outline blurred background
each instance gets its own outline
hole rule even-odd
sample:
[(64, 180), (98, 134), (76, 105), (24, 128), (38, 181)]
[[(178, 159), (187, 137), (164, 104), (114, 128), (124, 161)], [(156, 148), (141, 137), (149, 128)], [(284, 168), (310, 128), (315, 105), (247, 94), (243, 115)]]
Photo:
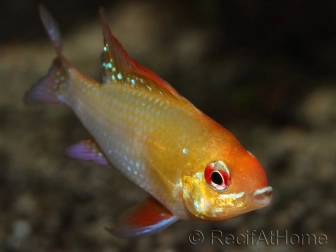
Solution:
[[(336, 221), (336, 8), (336, 2), (331, 0), (313, 1), (288, 0), (284, 1), (254, 0), (143, 1), (131, 0), (122, 1), (34, 0), (2, 0), (0, 6), (0, 251), (58, 251), (102, 251), (106, 252), (119, 251), (336, 251)], [(112, 30), (132, 58), (157, 73), (200, 109), (234, 133), (244, 146), (258, 158), (266, 170), (269, 183), (274, 189), (273, 203), (266, 208), (220, 223), (198, 222), (179, 222), (156, 235), (124, 240), (111, 236), (104, 228), (112, 225), (117, 216), (130, 206), (146, 197), (146, 193), (123, 177), (122, 173), (89, 163), (73, 160), (63, 155), (66, 147), (89, 135), (69, 108), (58, 106), (25, 106), (21, 100), (26, 90), (47, 72), (55, 53), (39, 20), (38, 7), (40, 3), (44, 4), (58, 22), (63, 35), (64, 54), (79, 70), (100, 81), (100, 53), (102, 49), (102, 36), (98, 13), (99, 6), (105, 7)], [(327, 245), (287, 245), (283, 240), (272, 246), (266, 242), (250, 245), (222, 245), (215, 240), (211, 245), (211, 230), (220, 230), (224, 236), (264, 231), (268, 239), (271, 231), (291, 234), (327, 235)], [(204, 233), (204, 242), (197, 246), (191, 244), (187, 236), (196, 229)]]

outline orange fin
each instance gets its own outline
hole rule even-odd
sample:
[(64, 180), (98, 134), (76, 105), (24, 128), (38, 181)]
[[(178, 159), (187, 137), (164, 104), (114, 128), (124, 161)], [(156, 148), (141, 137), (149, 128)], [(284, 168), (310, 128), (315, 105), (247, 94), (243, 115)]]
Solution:
[(72, 145), (66, 149), (66, 155), (73, 158), (81, 160), (83, 160), (95, 163), (111, 168), (112, 167), (99, 146), (96, 142), (91, 136), (90, 138), (83, 140), (76, 144)]
[(174, 88), (172, 87), (165, 81), (148, 69), (142, 66), (130, 58), (117, 39), (113, 35), (107, 23), (104, 11), (102, 7), (99, 12), (104, 36), (104, 49), (101, 56), (102, 63), (103, 79), (103, 84), (117, 83), (134, 88), (138, 88), (145, 89), (152, 92), (158, 92), (161, 94), (168, 94), (174, 97), (180, 98), (180, 96)]
[(158, 232), (164, 229), (172, 224), (179, 219), (171, 213), (160, 203), (156, 199), (149, 197), (142, 202), (130, 208), (123, 213), (119, 218), (115, 227), (111, 228), (106, 228), (110, 233), (118, 237), (123, 238), (128, 238), (135, 237), (140, 235), (149, 234), (153, 234)]

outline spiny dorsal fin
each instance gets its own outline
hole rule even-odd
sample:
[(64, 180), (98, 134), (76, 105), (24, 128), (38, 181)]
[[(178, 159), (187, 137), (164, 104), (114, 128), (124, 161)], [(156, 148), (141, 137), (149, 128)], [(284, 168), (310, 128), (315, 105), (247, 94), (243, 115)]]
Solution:
[(117, 39), (113, 35), (107, 23), (104, 11), (102, 7), (99, 12), (103, 30), (104, 40), (104, 49), (101, 56), (103, 73), (103, 84), (117, 83), (134, 88), (146, 89), (152, 92), (157, 92), (161, 94), (168, 94), (174, 97), (180, 98), (181, 97), (174, 88), (150, 70), (142, 66), (130, 58)]

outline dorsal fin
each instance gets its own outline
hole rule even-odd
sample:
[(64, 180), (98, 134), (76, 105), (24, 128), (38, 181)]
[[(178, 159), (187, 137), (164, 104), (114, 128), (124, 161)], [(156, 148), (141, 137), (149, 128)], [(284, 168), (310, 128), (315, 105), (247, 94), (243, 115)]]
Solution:
[(104, 9), (100, 8), (99, 12), (104, 36), (104, 48), (101, 56), (103, 75), (103, 83), (106, 84), (114, 83), (135, 88), (147, 89), (148, 91), (157, 92), (161, 94), (168, 94), (174, 97), (180, 98), (181, 97), (174, 88), (150, 70), (142, 66), (130, 58), (117, 39), (112, 34), (106, 20)]

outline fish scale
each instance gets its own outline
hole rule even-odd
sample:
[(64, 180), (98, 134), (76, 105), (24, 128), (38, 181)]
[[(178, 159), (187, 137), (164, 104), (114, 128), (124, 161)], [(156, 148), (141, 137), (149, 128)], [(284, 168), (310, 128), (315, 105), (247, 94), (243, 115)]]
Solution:
[(125, 238), (146, 234), (154, 234), (164, 229), (179, 219), (184, 220), (197, 220), (222, 221), (268, 205), (272, 197), (272, 188), (268, 185), (266, 175), (258, 160), (249, 152), (245, 150), (239, 142), (230, 132), (199, 110), (167, 83), (155, 74), (130, 58), (117, 40), (112, 34), (107, 24), (103, 10), (99, 10), (103, 29), (104, 45), (101, 57), (102, 63), (103, 83), (99, 83), (79, 72), (62, 54), (60, 33), (54, 20), (44, 7), (40, 7), (41, 18), (56, 51), (57, 57), (47, 75), (31, 88), (25, 95), (25, 103), (51, 103), (69, 105), (92, 136), (69, 147), (66, 152), (69, 157), (92, 162), (117, 169), (128, 178), (151, 195), (143, 201), (125, 211), (118, 219), (114, 227), (107, 229), (114, 235)]
[[(160, 160), (160, 157), (155, 157), (158, 155), (162, 156), (165, 152), (152, 151), (145, 148), (150, 142), (155, 149), (159, 148), (172, 150), (167, 154), (177, 157), (177, 153), (173, 152), (175, 150), (179, 152), (180, 156), (183, 156), (183, 149), (188, 147), (187, 143), (179, 142), (180, 148), (173, 148), (176, 144), (175, 139), (181, 138), (181, 132), (185, 132), (185, 125), (193, 124), (195, 120), (191, 117), (188, 119), (185, 112), (179, 107), (172, 109), (168, 101), (163, 101), (161, 96), (145, 90), (139, 89), (132, 90), (124, 86), (104, 86), (100, 89), (92, 88), (86, 88), (84, 93), (81, 86), (91, 84), (79, 83), (74, 82), (74, 86), (78, 84), (79, 88), (73, 88), (72, 98), (69, 104), (85, 126), (93, 135), (97, 142), (105, 152), (105, 154), (114, 166), (122, 171), (128, 178), (137, 183), (143, 188), (148, 190), (147, 178), (151, 176), (159, 165), (155, 163), (151, 163), (151, 160)], [(168, 179), (174, 184), (178, 183), (180, 178), (179, 173), (174, 172), (184, 165), (174, 159), (174, 166), (170, 162), (166, 162), (168, 167), (161, 167), (161, 169), (169, 169), (173, 170), (174, 178)], [(160, 180), (156, 182), (154, 177), (149, 192), (162, 202), (165, 196), (160, 194), (165, 191), (160, 190), (161, 184)], [(172, 130), (168, 127), (162, 127), (170, 124), (161, 122), (163, 119), (168, 122), (173, 122), (177, 120), (182, 122), (182, 117), (185, 122), (180, 124)], [(127, 160), (131, 160), (133, 165), (125, 160), (125, 155), (127, 155)], [(132, 149), (132, 152), (126, 152), (125, 149)], [(140, 167), (136, 167), (135, 163), (140, 163)], [(135, 104), (143, 104), (146, 106), (138, 106)], [(91, 115), (85, 111), (92, 111)], [(165, 176), (173, 173), (167, 172)], [(108, 150), (114, 150), (111, 154)], [(159, 103), (157, 97), (161, 98)], [(133, 171), (137, 171), (136, 176)], [(138, 178), (142, 175), (143, 179)]]

